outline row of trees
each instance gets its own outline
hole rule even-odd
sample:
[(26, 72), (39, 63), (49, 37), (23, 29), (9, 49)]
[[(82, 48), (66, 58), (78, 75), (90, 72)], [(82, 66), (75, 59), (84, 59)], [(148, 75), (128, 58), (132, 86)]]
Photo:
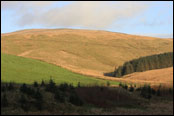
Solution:
[(155, 55), (143, 57), (129, 61), (123, 64), (123, 66), (117, 67), (119, 68), (115, 70), (113, 76), (116, 77), (121, 77), (121, 76), (135, 72), (141, 72), (149, 70), (156, 69), (165, 68), (173, 66), (173, 52), (169, 52), (167, 53), (166, 53)]
[(81, 106), (83, 105), (83, 101), (81, 99), (77, 94), (73, 85), (67, 83), (63, 83), (59, 85), (55, 85), (57, 84), (51, 79), (50, 79), (49, 83), (46, 83), (42, 80), (41, 84), (35, 81), (33, 84), (34, 85), (29, 85), (25, 84), (19, 85), (12, 83), (6, 83), (2, 85), (1, 86), (1, 107), (10, 107), (14, 104), (12, 103), (11, 103), (8, 96), (10, 95), (8, 94), (13, 94), (17, 96), (12, 100), (21, 108), (25, 111), (28, 111), (34, 109), (32, 108), (36, 108), (38, 110), (42, 110), (47, 109), (46, 103), (45, 100), (47, 100), (47, 96), (45, 96), (47, 92), (49, 92), (53, 95), (53, 99), (58, 103), (70, 103), (77, 106)]
[(149, 100), (153, 97), (151, 96), (157, 96), (155, 97), (160, 96), (174, 95), (173, 94), (173, 89), (171, 88), (166, 88), (161, 86), (163, 85), (158, 85), (160, 86), (155, 88), (157, 89), (152, 88), (149, 84), (145, 84), (145, 85), (140, 87), (136, 87), (136, 85), (130, 85), (130, 86), (129, 88), (127, 84), (120, 83), (119, 86), (120, 87), (124, 89), (129, 91), (130, 92), (139, 91), (139, 92), (138, 94), (142, 97), (146, 99), (150, 99)]

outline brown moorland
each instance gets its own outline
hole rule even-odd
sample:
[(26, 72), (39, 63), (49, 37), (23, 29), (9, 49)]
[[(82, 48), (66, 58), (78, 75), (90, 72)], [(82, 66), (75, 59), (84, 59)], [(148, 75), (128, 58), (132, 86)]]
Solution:
[[(111, 77), (102, 76), (104, 73), (111, 72), (116, 68), (121, 65), (125, 62), (142, 56), (146, 56), (156, 54), (173, 51), (173, 39), (163, 39), (159, 38), (142, 36), (132, 35), (122, 33), (118, 33), (105, 31), (90, 30), (68, 29), (32, 29), (30, 30), (24, 30), (5, 34), (1, 34), (1, 52), (4, 53), (16, 55), (41, 60), (49, 63), (54, 64), (78, 73), (94, 76), (106, 79), (111, 79)], [(148, 71), (141, 73), (136, 73), (126, 76), (121, 79), (112, 78), (112, 80), (125, 80), (139, 82), (143, 82), (173, 83), (173, 68), (167, 68), (163, 69)]]

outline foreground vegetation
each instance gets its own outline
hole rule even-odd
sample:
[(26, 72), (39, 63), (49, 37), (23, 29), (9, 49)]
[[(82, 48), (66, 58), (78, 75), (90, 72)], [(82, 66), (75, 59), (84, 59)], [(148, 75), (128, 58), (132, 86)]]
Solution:
[[(66, 82), (67, 83), (72, 84), (76, 87), (79, 81), (82, 85), (99, 84), (104, 85), (107, 83), (107, 80), (98, 79), (94, 77), (91, 77), (83, 75), (77, 74), (62, 68), (55, 65), (49, 64), (48, 63), (37, 60), (26, 58), (21, 57), (7, 54), (2, 54), (1, 52), (1, 81), (6, 82), (24, 83), (28, 84), (32, 84), (34, 80), (40, 83), (41, 83), (42, 79), (48, 81), (49, 81), (50, 77), (58, 84)], [(108, 81), (111, 85), (118, 85), (119, 83), (115, 81)]]
[(142, 57), (138, 59), (130, 60), (132, 61), (125, 62), (123, 66), (118, 67), (118, 69), (116, 69), (113, 75), (114, 76), (116, 77), (120, 77), (124, 75), (136, 72), (141, 72), (154, 69), (159, 69), (163, 68), (172, 67), (173, 65), (173, 52), (169, 52), (167, 53), (159, 54), (150, 56)]
[[(151, 85), (147, 85), (140, 87), (136, 87), (136, 85), (128, 85), (120, 83), (118, 88), (107, 86), (101, 86), (97, 85), (89, 86), (82, 86), (79, 81), (77, 88), (70, 84), (64, 83), (57, 85), (51, 78), (48, 84), (43, 81), (39, 85), (36, 81), (31, 85), (24, 84), (6, 83), (1, 83), (1, 114), (24, 114), (22, 115), (31, 114), (90, 114), (173, 114), (173, 89), (169, 88), (170, 89), (164, 88), (160, 86), (154, 89), (149, 86)], [(159, 105), (164, 105), (164, 107), (162, 106), (159, 107)]]

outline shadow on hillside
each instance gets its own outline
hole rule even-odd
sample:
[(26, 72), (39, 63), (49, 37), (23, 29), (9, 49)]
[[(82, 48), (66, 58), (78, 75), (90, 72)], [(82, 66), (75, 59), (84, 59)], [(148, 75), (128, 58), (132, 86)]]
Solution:
[(105, 76), (114, 77), (114, 72), (107, 72), (102, 74)]

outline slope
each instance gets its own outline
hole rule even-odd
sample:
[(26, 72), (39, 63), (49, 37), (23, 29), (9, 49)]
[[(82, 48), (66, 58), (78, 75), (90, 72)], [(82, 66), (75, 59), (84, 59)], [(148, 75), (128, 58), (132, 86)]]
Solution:
[(25, 30), (1, 35), (2, 39), (1, 40), (1, 52), (6, 53), (36, 59), (42, 60), (52, 64), (56, 64), (57, 65), (78, 73), (89, 75), (97, 76), (101, 76), (105, 73), (113, 71), (116, 68), (124, 63), (124, 62), (144, 56), (166, 52), (169, 52), (173, 50), (173, 39), (162, 39), (158, 38), (141, 36), (131, 35), (120, 33), (116, 33), (104, 31), (87, 30), (69, 29), (32, 29), (30, 30)]
[(169, 68), (158, 69), (146, 71), (144, 72), (137, 72), (127, 75), (124, 76), (123, 79), (128, 81), (129, 82), (134, 82), (139, 83), (143, 82), (150, 83), (153, 85), (153, 84), (155, 85), (162, 84), (166, 86), (171, 87), (173, 86), (173, 67), (169, 67)]
[[(79, 81), (82, 84), (88, 85), (97, 83), (100, 84), (105, 84), (108, 82), (105, 80), (103, 80), (90, 77), (78, 74), (72, 72), (57, 66), (50, 64), (37, 60), (26, 58), (24, 58), (17, 56), (5, 54), (1, 54), (1, 81), (6, 82), (10, 82), (10, 81), (18, 83), (27, 83), (31, 84), (32, 83), (35, 81), (41, 82), (42, 79), (48, 81), (49, 81), (50, 77), (57, 83), (62, 83), (64, 82), (71, 83), (76, 86)], [(118, 82), (112, 81), (110, 81), (110, 83), (115, 85), (119, 83)]]

